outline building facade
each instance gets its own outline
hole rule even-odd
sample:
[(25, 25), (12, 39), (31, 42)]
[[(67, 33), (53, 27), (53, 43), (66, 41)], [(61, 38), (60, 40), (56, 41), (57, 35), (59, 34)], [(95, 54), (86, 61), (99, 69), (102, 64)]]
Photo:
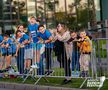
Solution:
[[(78, 12), (82, 11), (79, 9), (81, 8), (87, 11), (86, 12), (84, 15), (86, 16), (86, 20), (87, 20), (85, 23), (89, 22), (91, 17), (90, 12), (90, 10), (94, 10), (93, 8), (96, 7), (95, 8), (95, 12), (96, 20), (98, 21), (103, 20), (108, 18), (108, 13), (107, 9), (108, 5), (107, 6), (108, 1), (106, 0), (0, 0), (0, 31), (5, 32), (13, 33), (17, 25), (21, 23), (21, 24), (25, 24), (25, 26), (27, 26), (29, 17), (32, 16), (34, 16), (42, 21), (40, 22), (43, 23), (47, 25), (47, 28), (52, 28), (56, 27), (56, 23), (60, 21), (67, 23), (71, 24), (69, 23), (76, 24), (72, 26), (70, 25), (72, 27), (76, 25), (77, 23), (77, 26), (83, 24), (82, 21), (84, 21), (82, 18), (80, 21), (80, 13)], [(93, 7), (93, 2), (90, 1), (94, 1), (94, 5), (96, 5)], [(72, 22), (71, 22), (73, 19), (74, 23)], [(70, 21), (68, 20), (69, 17)], [(87, 10), (85, 9), (86, 7), (87, 9)], [(94, 14), (93, 12), (92, 14)]]

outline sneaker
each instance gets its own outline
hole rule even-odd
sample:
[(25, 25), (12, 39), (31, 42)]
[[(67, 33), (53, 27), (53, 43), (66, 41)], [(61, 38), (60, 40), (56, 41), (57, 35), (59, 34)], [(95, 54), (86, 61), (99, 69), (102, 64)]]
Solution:
[(38, 64), (34, 64), (30, 67), (33, 68), (40, 68), (36, 65)]
[(85, 71), (85, 77), (88, 77), (89, 75), (88, 71)]
[(71, 82), (71, 80), (67, 80), (67, 79), (63, 81), (62, 84), (62, 85), (67, 84)]
[(81, 72), (77, 71), (76, 72), (75, 76), (78, 77), (79, 77), (80, 73)]
[(51, 70), (47, 70), (49, 71), (45, 71), (45, 75), (49, 75), (53, 73), (55, 71)]
[(72, 71), (72, 77), (75, 77), (75, 71)]
[(8, 73), (12, 75), (13, 74), (15, 74), (14, 69), (10, 68), (12, 69), (9, 69)]
[(85, 77), (85, 71), (82, 71), (80, 75), (81, 77)]

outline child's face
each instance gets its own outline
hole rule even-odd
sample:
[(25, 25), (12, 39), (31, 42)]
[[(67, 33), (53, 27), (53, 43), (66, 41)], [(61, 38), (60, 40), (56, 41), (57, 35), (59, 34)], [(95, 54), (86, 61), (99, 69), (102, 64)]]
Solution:
[(77, 36), (77, 33), (73, 32), (72, 34), (71, 32), (71, 37), (74, 38), (78, 37)]
[(86, 32), (84, 31), (80, 33), (80, 37), (83, 38), (86, 36)]
[(45, 31), (44, 27), (40, 27), (39, 30), (39, 32), (43, 34)]
[(4, 40), (5, 40), (9, 37), (4, 36)]
[(35, 24), (36, 22), (35, 18), (31, 18), (30, 20), (30, 24)]
[(19, 29), (22, 33), (24, 31), (24, 27), (21, 25), (20, 27), (19, 25)]
[(17, 37), (22, 37), (22, 33), (20, 32), (18, 32), (17, 35)]

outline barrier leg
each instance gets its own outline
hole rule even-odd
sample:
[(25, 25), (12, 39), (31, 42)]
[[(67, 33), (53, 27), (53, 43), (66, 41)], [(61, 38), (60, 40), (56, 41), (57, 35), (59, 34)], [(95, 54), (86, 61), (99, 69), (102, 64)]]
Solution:
[(29, 76), (31, 76), (31, 77), (35, 82), (36, 80), (35, 78), (34, 75), (29, 74), (33, 71), (34, 71), (35, 68), (37, 70), (37, 68), (36, 68), (31, 67), (24, 80), (23, 79), (23, 83), (26, 81)]
[(81, 85), (80, 88), (82, 88), (85, 83), (86, 82), (88, 78), (85, 78), (85, 79)]

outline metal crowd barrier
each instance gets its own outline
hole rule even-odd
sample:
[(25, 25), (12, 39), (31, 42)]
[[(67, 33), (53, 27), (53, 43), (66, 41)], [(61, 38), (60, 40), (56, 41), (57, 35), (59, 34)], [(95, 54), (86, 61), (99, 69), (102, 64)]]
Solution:
[(92, 63), (95, 65), (92, 66), (93, 70), (93, 74), (95, 74), (97, 78), (98, 77), (105, 76), (107, 80), (108, 76), (108, 38), (98, 38), (94, 40), (93, 41), (93, 53), (92, 58), (93, 56), (92, 61)]
[[(21, 71), (20, 73), (16, 73), (18, 74), (25, 77), (23, 82), (25, 82), (29, 75), (31, 75), (34, 80), (36, 76), (37, 77), (39, 78), (37, 82), (34, 84), (37, 84), (39, 80), (43, 77), (57, 77), (62, 78), (66, 77), (77, 78), (83, 78), (80, 74), (80, 67), (78, 65), (79, 61), (74, 63), (71, 54), (70, 57), (72, 58), (68, 59), (66, 58), (67, 56), (66, 57), (65, 46), (64, 48), (63, 43), (59, 44), (56, 45), (58, 45), (57, 47), (59, 48), (55, 48), (55, 44), (53, 43), (48, 46), (52, 45), (51, 46), (51, 48), (45, 48), (45, 45), (43, 44), (36, 44), (32, 43), (31, 46), (28, 47), (28, 45), (26, 48), (22, 46), (19, 50), (19, 56), (16, 56), (12, 55), (11, 62), (12, 66), (17, 66), (16, 71), (21, 69)], [(98, 38), (94, 40), (92, 40), (92, 51), (90, 60), (89, 65), (89, 73), (87, 77), (85, 78), (95, 78), (100, 77), (104, 75), (107, 79), (108, 75), (108, 39), (106, 38)], [(31, 61), (31, 66), (28, 71), (31, 71), (26, 73), (25, 72), (25, 68), (26, 70), (24, 63), (27, 60), (25, 59), (30, 59)], [(74, 69), (75, 73), (77, 71), (76, 68), (79, 68), (79, 76), (72, 76), (72, 70), (74, 64), (75, 70)], [(3, 53), (0, 46), (0, 52), (1, 50), (0, 57), (0, 64), (2, 64), (4, 62), (2, 54)], [(41, 55), (38, 57), (40, 57), (39, 61), (37, 61), (38, 55)], [(19, 58), (20, 61), (22, 58), (22, 61), (17, 62), (18, 58)], [(37, 65), (36, 67), (33, 67), (33, 65)], [(18, 63), (20, 63), (19, 66), (18, 68)], [(33, 71), (34, 68), (37, 70)], [(82, 88), (82, 86), (85, 82), (81, 85)], [(14, 45), (16, 46), (15, 43)], [(78, 56), (77, 54), (76, 56)], [(73, 64), (71, 63), (73, 62)], [(69, 57), (69, 54), (68, 55)], [(79, 56), (80, 58), (80, 55)]]

